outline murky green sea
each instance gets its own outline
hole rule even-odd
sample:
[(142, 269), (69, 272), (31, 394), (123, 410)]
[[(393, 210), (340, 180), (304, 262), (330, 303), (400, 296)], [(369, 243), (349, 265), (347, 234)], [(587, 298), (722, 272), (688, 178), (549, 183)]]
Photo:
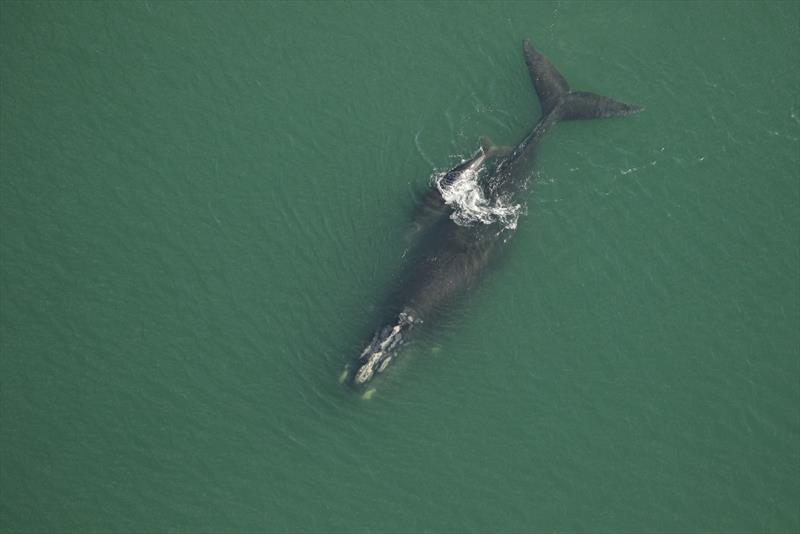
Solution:
[[(0, 2), (0, 530), (4, 532), (422, 532), (797, 533), (800, 529), (800, 8), (799, 2), (258, 3), (150, 2)], [(643, 105), (646, 112), (621, 119), (560, 123), (542, 144), (526, 215), (503, 262), (438, 324), (425, 325), (367, 401), (337, 381), (346, 363), (359, 353), (377, 325), (377, 306), (399, 271), (417, 193), (434, 175), (474, 151), (482, 134), (512, 145), (528, 131), (540, 113), (520, 52), (526, 36), (559, 67), (572, 86)]]

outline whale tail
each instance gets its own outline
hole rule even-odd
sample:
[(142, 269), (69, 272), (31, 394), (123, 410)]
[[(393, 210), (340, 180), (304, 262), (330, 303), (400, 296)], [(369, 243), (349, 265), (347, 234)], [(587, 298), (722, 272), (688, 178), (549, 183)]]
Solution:
[(620, 102), (604, 96), (588, 92), (571, 91), (568, 83), (558, 70), (540, 53), (531, 44), (527, 38), (522, 45), (529, 74), (540, 101), (542, 110), (542, 116), (556, 121), (561, 120), (574, 120), (619, 117), (642, 111), (643, 107), (636, 105)]

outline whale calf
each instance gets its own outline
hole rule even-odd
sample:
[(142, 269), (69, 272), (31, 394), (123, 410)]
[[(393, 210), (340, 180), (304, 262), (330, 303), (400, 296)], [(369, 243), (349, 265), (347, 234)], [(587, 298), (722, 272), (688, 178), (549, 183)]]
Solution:
[(527, 135), (512, 149), (504, 149), (485, 142), (475, 155), (441, 175), (422, 201), (418, 211), (417, 224), (420, 234), (408, 267), (401, 277), (402, 285), (393, 297), (394, 310), (390, 320), (377, 329), (371, 340), (356, 359), (348, 367), (346, 376), (352, 386), (362, 386), (386, 369), (397, 356), (411, 331), (431, 322), (443, 307), (478, 281), (480, 274), (514, 234), (519, 213), (525, 206), (524, 195), (533, 170), (536, 149), (546, 133), (560, 121), (619, 117), (642, 111), (642, 107), (617, 101), (594, 93), (571, 90), (565, 79), (547, 59), (526, 40), (523, 44), (524, 59), (541, 107), (541, 116)]

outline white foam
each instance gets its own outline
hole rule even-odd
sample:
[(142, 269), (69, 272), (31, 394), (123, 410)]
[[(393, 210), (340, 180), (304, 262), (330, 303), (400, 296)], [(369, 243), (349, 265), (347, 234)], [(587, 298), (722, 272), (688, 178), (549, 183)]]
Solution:
[(471, 226), (477, 223), (490, 224), (497, 222), (507, 229), (515, 229), (522, 208), (520, 204), (512, 204), (509, 198), (499, 197), (491, 202), (485, 197), (483, 189), (479, 183), (479, 172), (472, 170), (465, 170), (456, 181), (449, 184), (443, 184), (444, 173), (436, 176), (436, 185), (447, 205), (454, 209), (450, 217), (456, 224), (463, 226)]

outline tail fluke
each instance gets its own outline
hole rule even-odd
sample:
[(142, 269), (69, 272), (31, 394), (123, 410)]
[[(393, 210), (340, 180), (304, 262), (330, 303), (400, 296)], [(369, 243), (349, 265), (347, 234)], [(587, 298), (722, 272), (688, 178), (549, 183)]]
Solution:
[(547, 116), (556, 106), (560, 97), (570, 92), (569, 85), (557, 69), (541, 54), (531, 45), (530, 41), (526, 39), (523, 44), (525, 59), (531, 80), (539, 98), (542, 109), (542, 116)]
[(604, 96), (586, 92), (572, 92), (564, 95), (558, 107), (558, 118), (561, 120), (573, 120), (618, 117), (627, 115), (644, 110), (641, 106), (623, 103)]
[(570, 120), (604, 118), (623, 116), (642, 111), (644, 107), (620, 102), (607, 97), (587, 92), (572, 92), (563, 76), (558, 71), (547, 59), (532, 46), (527, 38), (523, 44), (523, 48), (526, 62), (531, 79), (541, 103), (543, 117), (551, 117), (556, 120)]

